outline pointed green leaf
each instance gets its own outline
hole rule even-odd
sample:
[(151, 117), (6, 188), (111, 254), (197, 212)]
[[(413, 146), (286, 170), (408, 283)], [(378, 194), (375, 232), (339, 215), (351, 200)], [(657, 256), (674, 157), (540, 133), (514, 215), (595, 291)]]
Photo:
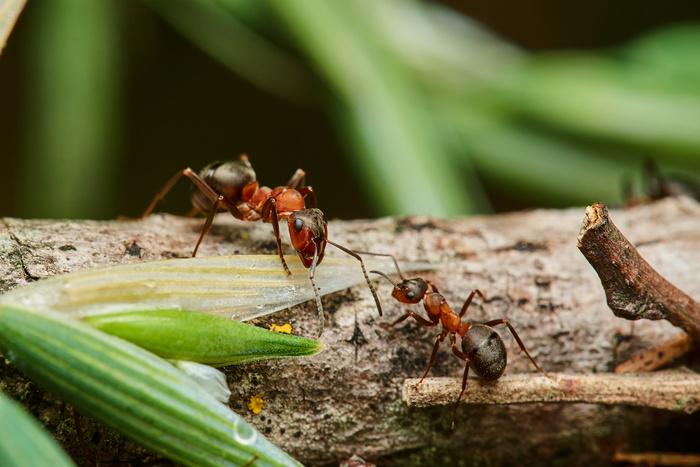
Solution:
[(84, 322), (102, 331), (129, 341), (164, 358), (199, 362), (214, 366), (222, 366), (258, 360), (300, 357), (314, 355), (323, 349), (324, 345), (314, 340), (272, 331), (236, 321), (204, 313), (178, 310), (148, 310), (87, 317)]

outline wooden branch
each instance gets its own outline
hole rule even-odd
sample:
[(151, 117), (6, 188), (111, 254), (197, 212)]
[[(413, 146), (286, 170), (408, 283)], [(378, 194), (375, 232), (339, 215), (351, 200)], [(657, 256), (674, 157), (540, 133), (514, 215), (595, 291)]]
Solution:
[[(384, 281), (375, 282), (385, 315), (380, 319), (366, 284), (322, 297), (327, 326), (321, 339), (327, 350), (309, 359), (252, 363), (225, 368), (232, 395), (229, 405), (269, 439), (306, 465), (336, 465), (354, 454), (382, 466), (484, 463), (518, 465), (535, 457), (540, 465), (560, 464), (575, 465), (610, 465), (610, 446), (631, 446), (648, 452), (664, 441), (665, 427), (690, 423), (696, 415), (639, 407), (568, 404), (475, 405), (458, 411), (455, 431), (449, 431), (450, 409), (445, 407), (407, 408), (400, 396), (405, 378), (421, 377), (429, 361), (438, 330), (407, 321), (388, 331), (379, 324), (392, 322), (408, 310), (423, 314), (422, 306), (399, 305), (391, 296), (391, 286)], [(475, 287), (486, 294), (488, 301), (475, 301), (466, 315), (473, 323), (508, 318), (539, 365), (548, 372), (586, 374), (611, 372), (617, 363), (678, 335), (678, 329), (664, 321), (637, 321), (623, 348), (617, 345), (620, 320), (610, 313), (597, 275), (574, 246), (583, 208), (563, 210), (538, 210), (494, 216), (448, 219), (424, 217), (329, 222), (329, 238), (349, 248), (397, 254), (399, 261), (430, 262), (435, 268), (419, 275), (435, 283), (449, 302), (458, 307)], [(100, 266), (188, 256), (198, 238), (203, 220), (155, 214), (143, 220), (125, 222), (67, 221), (0, 219), (0, 293), (53, 275)], [(652, 265), (696, 300), (700, 297), (700, 204), (688, 199), (669, 199), (613, 213), (616, 221)], [(5, 358), (0, 357), (0, 389), (24, 404), (44, 424), (74, 458), (83, 459), (70, 410), (22, 376)], [(244, 223), (220, 214), (202, 243), (198, 256), (241, 254), (277, 254), (270, 224)], [(290, 323), (295, 334), (316, 337), (318, 322), (313, 301), (257, 320), (259, 326)], [(105, 463), (141, 463), (150, 453), (108, 430), (101, 457)], [(437, 354), (430, 376), (462, 376), (464, 367), (445, 343)], [(532, 365), (507, 332), (502, 334), (510, 355), (505, 376), (531, 372)], [(82, 417), (82, 425), (86, 440), (101, 438), (102, 427)], [(246, 407), (256, 393), (265, 401), (261, 414), (254, 414)], [(346, 257), (336, 249), (327, 248), (328, 257)], [(395, 269), (389, 260), (382, 271), (391, 275)], [(643, 434), (658, 433), (652, 441)]]
[(607, 207), (600, 202), (587, 208), (578, 243), (579, 249), (598, 274), (605, 291), (608, 305), (616, 316), (632, 320), (644, 318), (653, 320), (664, 319), (683, 329), (696, 340), (700, 340), (700, 304), (666, 280), (641, 257), (638, 252), (610, 220)]
[[(581, 403), (640, 406), (691, 413), (700, 408), (700, 376), (677, 373), (660, 372), (622, 375), (614, 374), (554, 374), (552, 379), (537, 374), (529, 375), (525, 374), (505, 376), (494, 382), (487, 382), (474, 378), (470, 379), (461, 403), (499, 405), (533, 403)], [(436, 405), (454, 404), (461, 390), (462, 378), (426, 378), (421, 385), (417, 385), (420, 379), (408, 379), (404, 382), (402, 396), (404, 402), (411, 407), (426, 407)]]
[(657, 452), (641, 452), (639, 453), (615, 453), (612, 460), (617, 463), (623, 462), (640, 466), (661, 466), (684, 467), (697, 467), (700, 463), (700, 454), (677, 453)]
[(635, 356), (629, 360), (615, 367), (615, 373), (632, 373), (652, 371), (665, 366), (688, 352), (698, 345), (693, 342), (688, 334), (683, 333), (668, 341), (664, 342), (641, 354)]

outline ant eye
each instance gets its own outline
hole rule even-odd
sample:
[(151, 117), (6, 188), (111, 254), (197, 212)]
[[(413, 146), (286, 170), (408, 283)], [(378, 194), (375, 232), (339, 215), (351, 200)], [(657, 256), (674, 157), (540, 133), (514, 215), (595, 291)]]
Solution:
[(410, 300), (414, 298), (415, 297), (415, 293), (411, 291), (410, 291), (406, 293), (406, 298)]
[(295, 219), (293, 227), (293, 228), (296, 233), (302, 232), (301, 231), (303, 227), (303, 221), (300, 219)]

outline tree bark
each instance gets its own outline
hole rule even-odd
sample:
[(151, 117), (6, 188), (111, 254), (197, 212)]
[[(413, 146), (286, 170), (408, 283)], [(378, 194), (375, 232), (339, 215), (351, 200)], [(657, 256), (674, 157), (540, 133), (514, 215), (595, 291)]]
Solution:
[[(698, 415), (660, 409), (584, 403), (529, 403), (517, 405), (463, 405), (458, 411), (455, 430), (450, 430), (451, 406), (409, 407), (401, 400), (405, 379), (421, 377), (427, 366), (438, 331), (409, 320), (390, 330), (381, 326), (409, 310), (422, 314), (422, 305), (401, 305), (391, 298), (391, 286), (383, 280), (375, 282), (386, 315), (380, 319), (366, 285), (323, 297), (327, 328), (321, 338), (328, 350), (310, 359), (251, 363), (225, 369), (233, 394), (229, 405), (280, 447), (307, 465), (335, 465), (355, 454), (381, 465), (434, 464), (611, 465), (614, 454), (631, 446), (644, 451), (658, 451), (671, 442), (684, 443), (681, 433), (699, 425)], [(493, 216), (458, 219), (437, 219), (428, 217), (330, 222), (329, 237), (347, 248), (395, 254), (400, 261), (430, 262), (435, 268), (419, 275), (435, 283), (454, 309), (458, 309), (473, 288), (483, 291), (487, 300), (475, 300), (465, 318), (477, 322), (507, 317), (539, 365), (549, 373), (610, 373), (617, 364), (681, 333), (666, 321), (639, 321), (632, 326), (610, 312), (599, 278), (577, 249), (577, 236), (586, 210), (579, 208), (565, 210), (538, 210)], [(203, 221), (156, 214), (139, 221), (58, 221), (3, 219), (0, 229), (0, 290), (4, 292), (45, 277), (91, 267), (190, 255)], [(681, 197), (610, 213), (620, 230), (659, 273), (691, 297), (700, 298), (700, 204)], [(19, 374), (6, 360), (0, 359), (0, 388), (26, 405), (77, 460), (83, 458), (70, 411)], [(199, 256), (248, 253), (277, 254), (270, 225), (243, 223), (221, 214), (200, 247)], [(291, 323), (295, 333), (315, 338), (317, 330), (315, 303), (311, 302), (256, 320), (257, 324)], [(144, 460), (147, 451), (110, 432), (100, 457), (107, 462)], [(505, 383), (523, 372), (542, 380), (508, 333), (501, 333), (510, 354)], [(430, 376), (461, 378), (465, 365), (444, 345), (438, 354)], [(261, 414), (253, 415), (246, 406), (256, 393), (265, 401)], [(100, 439), (101, 427), (84, 421), (87, 440)], [(393, 265), (388, 261), (383, 273), (394, 274)], [(329, 246), (327, 255), (343, 256)]]

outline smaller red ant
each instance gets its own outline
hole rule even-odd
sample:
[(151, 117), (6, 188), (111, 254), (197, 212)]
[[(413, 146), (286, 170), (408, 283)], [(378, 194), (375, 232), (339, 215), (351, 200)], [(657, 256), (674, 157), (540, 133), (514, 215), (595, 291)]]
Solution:
[[(488, 381), (495, 381), (501, 377), (507, 365), (507, 352), (502, 338), (492, 327), (502, 324), (506, 324), (520, 347), (538, 370), (549, 378), (547, 373), (541, 369), (529, 353), (512, 325), (505, 319), (492, 320), (482, 324), (462, 323), (462, 318), (477, 294), (483, 301), (485, 298), (479, 290), (473, 290), (464, 303), (459, 313), (453, 312), (445, 299), (432, 282), (420, 278), (404, 279), (394, 255), (384, 254), (376, 254), (380, 256), (388, 256), (392, 258), (402, 282), (396, 284), (385, 274), (376, 270), (369, 271), (387, 279), (394, 287), (391, 296), (401, 303), (414, 304), (422, 301), (429, 318), (428, 319), (409, 311), (389, 326), (393, 327), (412, 316), (421, 326), (432, 327), (442, 324), (442, 330), (436, 340), (428, 367), (418, 385), (423, 382), (434, 362), (440, 344), (449, 335), (454, 355), (466, 363), (460, 394), (453, 410), (451, 428), (454, 429), (454, 422), (459, 403), (465, 391), (470, 367), (478, 377)], [(461, 350), (457, 347), (456, 340), (457, 333), (461, 339)]]
[[(279, 225), (280, 220), (287, 220), (291, 242), (303, 265), (309, 269), (309, 277), (313, 287), (319, 316), (319, 337), (324, 330), (324, 315), (320, 298), (314, 279), (315, 269), (323, 260), (326, 244), (332, 245), (359, 261), (367, 284), (372, 294), (380, 316), (382, 311), (378, 297), (366, 271), (364, 263), (359, 254), (328, 239), (327, 221), (322, 211), (316, 208), (316, 201), (313, 189), (309, 186), (301, 188), (304, 183), (305, 171), (298, 169), (286, 185), (275, 188), (260, 187), (248, 158), (244, 153), (236, 160), (217, 162), (208, 165), (198, 174), (189, 167), (175, 174), (156, 195), (142, 216), (147, 217), (158, 203), (184, 174), (191, 179), (197, 188), (192, 191), (191, 199), (195, 213), (199, 211), (206, 214), (207, 218), (192, 255), (194, 257), (205, 235), (209, 232), (214, 216), (217, 212), (226, 210), (237, 219), (247, 221), (260, 221), (272, 224), (280, 260), (287, 275), (292, 275), (283, 256)], [(306, 208), (305, 199), (308, 195), (310, 208)]]

